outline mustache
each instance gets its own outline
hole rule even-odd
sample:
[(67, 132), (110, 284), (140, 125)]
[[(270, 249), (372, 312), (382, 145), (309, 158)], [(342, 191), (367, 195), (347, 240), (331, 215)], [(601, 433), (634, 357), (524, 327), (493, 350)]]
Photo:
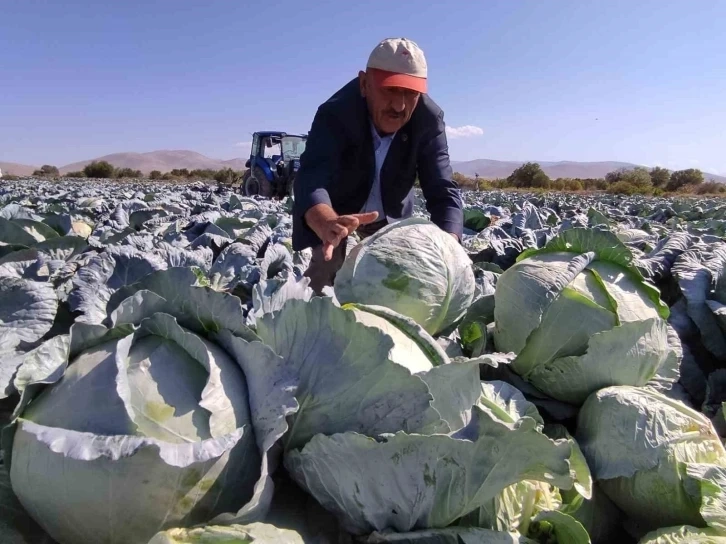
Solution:
[(396, 118), (400, 118), (404, 117), (404, 113), (400, 112), (398, 112), (389, 109), (384, 111), (384, 115)]

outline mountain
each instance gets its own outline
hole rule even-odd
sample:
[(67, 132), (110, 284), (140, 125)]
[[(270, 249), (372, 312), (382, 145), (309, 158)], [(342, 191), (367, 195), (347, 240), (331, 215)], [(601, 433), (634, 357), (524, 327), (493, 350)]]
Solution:
[[(246, 158), (235, 158), (227, 160), (215, 159), (190, 150), (161, 150), (143, 153), (129, 152), (111, 154), (70, 164), (60, 167), (60, 172), (64, 174), (73, 171), (78, 171), (94, 160), (105, 160), (119, 168), (130, 168), (147, 174), (154, 170), (165, 172), (175, 169), (208, 169), (217, 170), (230, 167), (235, 170), (244, 170)], [(639, 165), (631, 163), (611, 161), (591, 162), (561, 161), (557, 162), (537, 161), (550, 178), (603, 178), (607, 173), (621, 168), (632, 169)], [(525, 162), (521, 161), (502, 161), (487, 159), (478, 159), (467, 161), (452, 161), (452, 168), (461, 174), (472, 177), (477, 173), (484, 179), (505, 178)], [(8, 162), (0, 162), (0, 169), (4, 174), (29, 175), (39, 167)], [(720, 183), (726, 183), (726, 177), (704, 172), (704, 176), (707, 181), (711, 178)]]
[(130, 168), (147, 174), (154, 170), (166, 172), (176, 169), (208, 169), (217, 170), (225, 168), (231, 168), (235, 170), (244, 170), (246, 159), (236, 158), (228, 160), (214, 159), (193, 151), (185, 150), (162, 150), (153, 152), (139, 153), (132, 152), (116, 153), (70, 164), (60, 167), (61, 174), (81, 170), (91, 162), (104, 160), (118, 168)]
[[(534, 161), (539, 163), (545, 173), (552, 179), (561, 178), (603, 178), (607, 173), (621, 168), (632, 169), (639, 165), (630, 163), (610, 161), (598, 162), (585, 162), (563, 161), (558, 162)], [(501, 161), (486, 159), (478, 159), (469, 161), (451, 161), (453, 170), (471, 178), (477, 173), (481, 177), (486, 179), (505, 178), (524, 163), (524, 161)], [(704, 172), (704, 177), (707, 182), (712, 178), (717, 182), (726, 183), (726, 176), (721, 176)]]
[(30, 176), (37, 169), (39, 169), (39, 167), (21, 164), (10, 162), (6, 162), (0, 161), (0, 170), (3, 175)]

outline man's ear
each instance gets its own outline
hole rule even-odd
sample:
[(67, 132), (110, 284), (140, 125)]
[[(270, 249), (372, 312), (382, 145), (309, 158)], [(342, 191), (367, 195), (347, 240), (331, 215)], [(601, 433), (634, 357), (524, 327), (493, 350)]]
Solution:
[(366, 96), (366, 79), (367, 75), (365, 71), (359, 71), (358, 77), (359, 79), (359, 84), (361, 96), (364, 97)]

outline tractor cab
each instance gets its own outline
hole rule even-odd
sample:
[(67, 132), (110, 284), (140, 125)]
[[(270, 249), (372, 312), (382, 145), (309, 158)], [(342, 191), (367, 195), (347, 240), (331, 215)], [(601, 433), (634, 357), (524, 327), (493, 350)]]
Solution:
[(300, 158), (305, 148), (307, 135), (288, 134), (284, 132), (265, 131), (254, 133), (250, 157), (246, 164), (247, 169), (242, 180), (242, 191), (247, 196), (257, 195), (282, 198), (292, 193), (293, 182), (300, 165)]

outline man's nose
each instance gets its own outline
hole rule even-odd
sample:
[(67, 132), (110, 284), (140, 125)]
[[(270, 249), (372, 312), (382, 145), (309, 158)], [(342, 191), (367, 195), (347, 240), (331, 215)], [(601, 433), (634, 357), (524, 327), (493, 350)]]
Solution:
[(394, 94), (391, 100), (391, 106), (393, 110), (399, 113), (405, 109), (405, 98), (403, 93), (394, 93)]

